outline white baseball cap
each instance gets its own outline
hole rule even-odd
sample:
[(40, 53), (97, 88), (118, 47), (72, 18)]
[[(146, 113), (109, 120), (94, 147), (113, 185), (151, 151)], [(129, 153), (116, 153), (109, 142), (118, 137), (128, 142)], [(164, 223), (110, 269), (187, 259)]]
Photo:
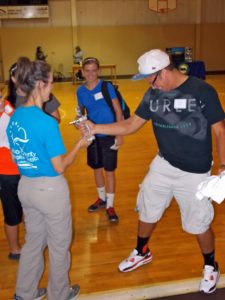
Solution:
[(141, 56), (139, 57), (137, 61), (139, 65), (138, 69), (139, 71), (140, 72), (132, 77), (133, 80), (137, 80), (142, 79), (159, 71), (163, 69), (169, 65), (170, 64), (170, 60), (169, 55), (165, 52), (159, 49), (154, 49), (145, 53)]

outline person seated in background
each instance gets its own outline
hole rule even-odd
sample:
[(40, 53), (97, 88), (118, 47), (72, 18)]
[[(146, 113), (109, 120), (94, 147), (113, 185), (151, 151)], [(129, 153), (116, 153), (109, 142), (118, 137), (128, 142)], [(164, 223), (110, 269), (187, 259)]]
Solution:
[[(24, 94), (20, 89), (16, 87), (16, 82), (15, 73), (17, 68), (17, 64), (15, 63), (10, 67), (9, 72), (8, 92), (7, 98), (14, 107), (16, 108), (23, 104), (24, 98)], [(55, 96), (51, 93), (50, 94), (49, 100), (43, 105), (43, 108), (44, 112), (52, 116), (59, 122), (60, 122), (60, 114), (58, 109), (60, 105), (60, 103)]]
[(36, 55), (35, 56), (36, 60), (39, 60), (46, 61), (46, 59), (48, 55), (45, 55), (42, 49), (42, 47), (38, 46), (36, 49)]
[[(76, 46), (74, 55), (73, 56), (74, 60), (74, 64), (78, 64), (81, 65), (83, 60), (83, 52), (79, 46)], [(79, 71), (76, 74), (76, 79), (78, 80), (82, 80), (84, 79), (82, 75), (82, 71), (81, 70), (77, 70)]]
[(8, 258), (12, 260), (18, 260), (20, 257), (21, 247), (19, 241), (19, 225), (22, 221), (22, 207), (17, 194), (17, 189), (20, 177), (18, 169), (15, 163), (12, 159), (11, 153), (9, 149), (9, 145), (8, 140), (6, 133), (6, 129), (8, 125), (11, 116), (14, 111), (14, 104), (7, 100), (2, 97), (2, 94), (0, 90), (0, 198), (2, 203), (4, 219), (4, 228), (6, 236), (8, 241), (9, 249), (9, 253)]

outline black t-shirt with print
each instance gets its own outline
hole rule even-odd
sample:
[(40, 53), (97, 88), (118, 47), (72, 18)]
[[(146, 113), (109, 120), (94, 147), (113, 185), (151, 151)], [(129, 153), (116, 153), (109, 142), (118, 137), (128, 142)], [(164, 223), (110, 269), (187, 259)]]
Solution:
[(154, 89), (150, 88), (145, 94), (142, 101), (134, 113), (145, 120), (152, 120), (153, 128), (157, 141), (159, 150), (164, 158), (172, 165), (184, 171), (195, 173), (204, 173), (210, 170), (212, 161), (212, 152), (211, 125), (224, 119), (225, 115), (218, 98), (217, 93), (214, 88), (202, 80), (195, 77), (189, 77), (184, 83), (177, 88), (168, 92), (164, 92), (158, 89)]

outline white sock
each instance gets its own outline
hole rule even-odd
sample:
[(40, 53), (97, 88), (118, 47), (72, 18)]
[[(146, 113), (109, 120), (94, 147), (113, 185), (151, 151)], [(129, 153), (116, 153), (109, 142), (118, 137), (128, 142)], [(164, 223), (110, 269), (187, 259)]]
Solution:
[(108, 207), (113, 207), (114, 198), (115, 194), (113, 193), (107, 193), (106, 196), (107, 200), (107, 204), (106, 209), (110, 208)]
[(102, 201), (106, 201), (106, 196), (105, 187), (104, 186), (102, 187), (97, 187), (98, 196)]

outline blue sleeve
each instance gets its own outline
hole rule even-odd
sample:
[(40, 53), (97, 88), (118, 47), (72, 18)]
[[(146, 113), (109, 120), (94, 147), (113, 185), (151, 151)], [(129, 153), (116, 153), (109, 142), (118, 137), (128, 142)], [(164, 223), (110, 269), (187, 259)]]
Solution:
[(47, 127), (48, 129), (45, 136), (45, 144), (46, 150), (50, 158), (54, 158), (54, 157), (62, 155), (66, 153), (66, 150), (60, 133), (59, 128), (57, 121), (52, 118)]
[(84, 107), (84, 105), (82, 99), (82, 97), (81, 93), (82, 95), (80, 88), (81, 90), (81, 86), (77, 91), (76, 96), (77, 94), (77, 97), (78, 105)]

